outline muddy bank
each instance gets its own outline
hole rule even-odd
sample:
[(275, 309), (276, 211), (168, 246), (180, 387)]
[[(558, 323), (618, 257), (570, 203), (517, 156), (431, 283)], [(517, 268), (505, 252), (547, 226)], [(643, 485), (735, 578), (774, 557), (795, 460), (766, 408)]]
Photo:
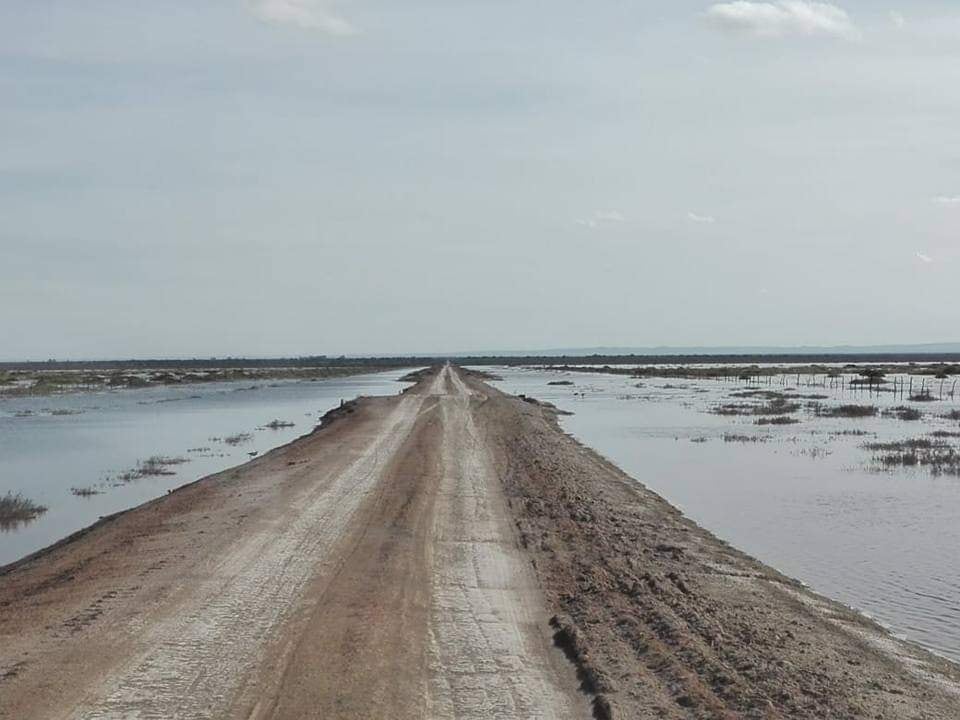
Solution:
[(557, 639), (578, 662), (584, 687), (599, 699), (598, 714), (616, 717), (699, 718), (951, 718), (960, 716), (960, 674), (957, 667), (912, 645), (899, 642), (874, 623), (840, 605), (810, 593), (794, 581), (731, 548), (685, 518), (677, 510), (558, 429), (554, 413), (484, 387), (490, 401), (477, 408), (482, 429), (503, 473), (502, 479), (523, 546), (532, 559), (552, 612)]

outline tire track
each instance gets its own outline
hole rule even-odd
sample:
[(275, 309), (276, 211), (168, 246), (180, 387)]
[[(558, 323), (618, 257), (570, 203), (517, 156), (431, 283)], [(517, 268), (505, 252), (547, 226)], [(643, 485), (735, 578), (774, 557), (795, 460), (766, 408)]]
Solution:
[(575, 717), (578, 704), (561, 686), (563, 679), (550, 658), (554, 652), (541, 629), (547, 625), (537, 583), (517, 553), (510, 530), (502, 525), (506, 514), (495, 473), (474, 425), (470, 405), (471, 392), (448, 365), (441, 374), (449, 376), (455, 394), (442, 398), (444, 474), (438, 495), (433, 543), (434, 562), (432, 606), (429, 635), (430, 649), (428, 717), (470, 720), (500, 717), (557, 719)]
[(334, 561), (328, 551), (347, 528), (366, 495), (374, 490), (384, 467), (409, 434), (424, 396), (404, 396), (390, 415), (383, 432), (346, 471), (335, 478), (331, 485), (307, 494), (296, 517), (263, 527), (213, 568), (181, 609), (143, 630), (138, 654), (69, 716), (75, 720), (167, 720), (171, 718), (201, 719), (224, 714), (241, 682), (258, 665), (264, 643), (284, 619), (313, 573)]

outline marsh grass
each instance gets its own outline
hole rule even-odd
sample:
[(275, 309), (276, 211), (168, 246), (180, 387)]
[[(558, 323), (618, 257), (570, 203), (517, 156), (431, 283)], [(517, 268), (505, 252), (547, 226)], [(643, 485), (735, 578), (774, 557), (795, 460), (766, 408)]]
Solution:
[(875, 417), (878, 413), (878, 409), (876, 406), (868, 405), (847, 404), (834, 407), (826, 407), (817, 403), (813, 403), (810, 407), (818, 417), (858, 418)]
[(253, 439), (253, 435), (250, 433), (238, 433), (233, 435), (227, 436), (221, 440), (226, 444), (232, 446), (237, 446), (248, 442)]
[(278, 430), (283, 428), (287, 428), (294, 427), (295, 424), (292, 422), (276, 419), (266, 424), (264, 427), (274, 430)]
[(8, 492), (0, 498), (0, 529), (13, 529), (24, 523), (32, 521), (47, 511), (47, 507), (34, 502), (25, 497), (20, 493)]
[(728, 403), (713, 407), (712, 413), (723, 416), (779, 416), (788, 415), (799, 410), (801, 405), (782, 396), (769, 399), (766, 403), (761, 404), (741, 403)]
[(928, 438), (916, 438), (899, 441), (868, 443), (864, 444), (864, 449), (875, 451), (898, 452), (903, 452), (915, 450), (926, 450), (947, 448), (949, 446), (941, 440), (931, 440)]
[(136, 467), (132, 469), (119, 474), (116, 479), (125, 482), (129, 482), (148, 477), (171, 476), (177, 473), (171, 467), (189, 462), (189, 458), (160, 456), (153, 456), (145, 460), (138, 462)]
[(894, 417), (903, 421), (918, 421), (923, 417), (923, 413), (915, 408), (912, 408), (908, 406), (897, 406), (884, 411), (882, 414), (885, 417)]
[(960, 452), (940, 439), (934, 440), (927, 438), (915, 438), (901, 441), (880, 443), (867, 443), (863, 447), (875, 452), (874, 460), (880, 469), (919, 467), (927, 468), (934, 476), (943, 475), (960, 476)]
[(755, 424), (759, 426), (776, 425), (787, 425), (798, 424), (800, 420), (783, 414), (782, 416), (766, 417), (756, 420)]
[(101, 494), (103, 492), (92, 487), (71, 487), (70, 491), (74, 496), (86, 498)]
[(725, 443), (761, 443), (769, 441), (769, 436), (757, 435), (749, 435), (730, 433), (726, 433), (722, 436)]

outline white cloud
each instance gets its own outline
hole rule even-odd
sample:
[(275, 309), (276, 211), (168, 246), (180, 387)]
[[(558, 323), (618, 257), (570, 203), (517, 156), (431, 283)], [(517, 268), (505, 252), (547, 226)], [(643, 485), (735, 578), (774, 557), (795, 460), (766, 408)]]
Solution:
[(932, 263), (935, 261), (931, 257), (923, 253), (918, 251), (915, 256), (924, 263)]
[(602, 224), (621, 223), (626, 221), (625, 217), (619, 210), (596, 210), (591, 217), (576, 220), (576, 224), (586, 227), (595, 228)]
[(304, 29), (317, 30), (333, 36), (347, 36), (356, 34), (357, 30), (353, 25), (333, 12), (327, 0), (250, 0), (250, 7), (255, 16), (267, 22), (294, 25)]
[(705, 215), (700, 215), (696, 213), (692, 212), (688, 212), (687, 216), (690, 221), (701, 224), (713, 224), (717, 221), (713, 216)]
[(624, 222), (625, 218), (622, 213), (616, 210), (609, 210), (605, 211), (596, 211), (595, 216), (596, 219), (601, 221), (616, 222)]
[(903, 28), (906, 24), (906, 20), (904, 15), (898, 11), (892, 10), (889, 13), (890, 21), (899, 28)]
[(743, 0), (737, 0), (733, 2), (715, 3), (706, 12), (707, 19), (723, 29), (742, 32), (762, 37), (809, 36), (829, 36), (850, 40), (859, 39), (860, 33), (845, 10), (833, 4), (803, 0), (780, 0), (776, 2), (754, 2)]
[(960, 206), (960, 196), (938, 196), (933, 198), (933, 202), (939, 204), (944, 205), (951, 206), (955, 205)]

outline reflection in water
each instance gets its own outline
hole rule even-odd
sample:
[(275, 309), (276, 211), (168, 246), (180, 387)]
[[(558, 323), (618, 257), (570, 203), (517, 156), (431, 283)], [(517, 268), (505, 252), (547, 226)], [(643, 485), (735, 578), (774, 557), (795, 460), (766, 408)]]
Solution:
[(21, 494), (8, 491), (5, 495), (0, 496), (0, 532), (7, 532), (16, 530), (23, 525), (30, 523), (45, 512), (47, 508), (31, 501)]
[(0, 501), (10, 492), (49, 508), (30, 522), (13, 521), (0, 537), (0, 565), (8, 563), (95, 522), (98, 518), (139, 504), (200, 477), (229, 468), (311, 431), (321, 415), (341, 402), (362, 395), (392, 395), (408, 385), (396, 382), (406, 370), (312, 381), (286, 381), (255, 385), (245, 381), (79, 393), (45, 397), (0, 399)]
[[(496, 368), (501, 389), (550, 401), (574, 415), (560, 418), (563, 427), (719, 536), (774, 567), (892, 627), (893, 631), (955, 660), (960, 660), (960, 565), (955, 560), (960, 544), (960, 478), (949, 475), (936, 476), (923, 467), (879, 471), (867, 443), (890, 443), (936, 435), (955, 446), (960, 440), (942, 434), (960, 431), (950, 414), (960, 409), (954, 401), (916, 403), (890, 393), (853, 392), (846, 387), (798, 387), (798, 394), (818, 394), (826, 398), (802, 400), (793, 425), (757, 424), (761, 416), (716, 414), (718, 406), (746, 402), (743, 383), (708, 380), (638, 380), (623, 376)], [(874, 405), (878, 413), (864, 417), (830, 416), (830, 408), (843, 404)], [(921, 420), (902, 420), (894, 407), (913, 406), (923, 414)], [(559, 379), (573, 381), (573, 386), (548, 385)]]

